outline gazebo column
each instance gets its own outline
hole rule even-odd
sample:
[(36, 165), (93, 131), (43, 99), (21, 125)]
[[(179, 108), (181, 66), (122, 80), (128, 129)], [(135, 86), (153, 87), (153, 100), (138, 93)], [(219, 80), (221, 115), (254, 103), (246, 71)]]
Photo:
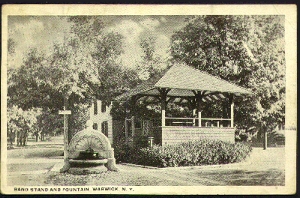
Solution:
[(128, 139), (128, 130), (129, 132), (128, 122), (130, 114), (130, 110), (126, 101), (125, 113), (126, 111), (125, 120), (125, 124), (124, 122), (125, 128), (125, 138), (127, 142)]
[(232, 100), (231, 107), (231, 126), (233, 129), (234, 125), (234, 103)]
[(195, 95), (196, 99), (196, 103), (198, 116), (198, 127), (201, 127), (202, 126), (201, 119), (201, 107), (202, 97), (202, 93), (199, 91), (197, 91)]
[(131, 101), (131, 123), (132, 137), (134, 137), (135, 133), (135, 115), (136, 111), (134, 110), (136, 110), (135, 106), (136, 108), (136, 103), (138, 99), (138, 97), (136, 96), (134, 96), (132, 97), (130, 103)]
[(165, 117), (166, 103), (165, 101), (162, 101), (161, 106), (162, 121), (162, 126), (163, 126), (167, 125), (165, 123)]
[(160, 89), (158, 89), (160, 93), (161, 107), (161, 112), (162, 118), (161, 116), (162, 122), (162, 127), (165, 126), (166, 126), (165, 118), (166, 116), (165, 117), (166, 113), (167, 99), (167, 94), (170, 90), (171, 89), (162, 88)]
[[(125, 128), (125, 139), (128, 141), (131, 136), (132, 138), (135, 134), (135, 105), (138, 98), (137, 96), (132, 96), (129, 101), (126, 101), (125, 109), (126, 113), (124, 126)], [(128, 122), (129, 120), (131, 123), (131, 127), (129, 127)], [(129, 136), (129, 133), (130, 129), (132, 133)]]
[(165, 121), (165, 119), (166, 115), (165, 117), (166, 109), (166, 94), (162, 94), (161, 97), (161, 113), (162, 117), (160, 118), (162, 118), (161, 123), (162, 121), (162, 126), (166, 126)]
[(196, 97), (191, 97), (189, 98), (188, 99), (189, 109), (192, 109), (193, 121), (193, 126), (196, 126), (196, 117), (194, 116), (198, 116), (197, 113), (197, 104)]
[[(226, 101), (222, 101), (222, 118), (228, 119), (226, 118), (230, 117), (228, 115), (228, 102)], [(221, 122), (223, 127), (228, 127), (228, 125), (227, 121), (222, 120), (224, 121)]]
[(201, 117), (202, 119), (201, 112), (201, 102), (197, 101), (197, 105), (198, 119), (198, 126), (201, 127), (202, 126)]

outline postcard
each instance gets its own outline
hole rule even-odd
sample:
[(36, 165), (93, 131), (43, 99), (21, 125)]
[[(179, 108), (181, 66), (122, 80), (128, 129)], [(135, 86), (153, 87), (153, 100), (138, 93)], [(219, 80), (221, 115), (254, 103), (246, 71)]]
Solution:
[(2, 5), (1, 116), (1, 192), (5, 194), (151, 194), (169, 195), (276, 194), (294, 194), (296, 190), (297, 58), (297, 13), (295, 5), (109, 5), (33, 5)]

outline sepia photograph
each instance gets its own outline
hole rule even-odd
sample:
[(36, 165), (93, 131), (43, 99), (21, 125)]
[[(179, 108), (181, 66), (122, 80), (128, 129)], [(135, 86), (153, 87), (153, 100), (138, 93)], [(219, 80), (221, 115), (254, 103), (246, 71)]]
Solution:
[(296, 194), (296, 150), (297, 96), (296, 5), (114, 5), (3, 5), (2, 10), (1, 112), (1, 192), (6, 194), (209, 194)]

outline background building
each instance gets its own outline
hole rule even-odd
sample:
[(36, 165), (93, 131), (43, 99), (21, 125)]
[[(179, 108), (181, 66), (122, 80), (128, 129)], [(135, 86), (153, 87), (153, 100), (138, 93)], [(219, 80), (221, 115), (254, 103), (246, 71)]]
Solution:
[(93, 122), (93, 128), (100, 131), (107, 136), (110, 141), (111, 145), (113, 143), (112, 124), (112, 118), (110, 114), (110, 113), (112, 105), (111, 103), (108, 107), (106, 104), (99, 100), (96, 100), (92, 105), (90, 109), (90, 120), (94, 121)]

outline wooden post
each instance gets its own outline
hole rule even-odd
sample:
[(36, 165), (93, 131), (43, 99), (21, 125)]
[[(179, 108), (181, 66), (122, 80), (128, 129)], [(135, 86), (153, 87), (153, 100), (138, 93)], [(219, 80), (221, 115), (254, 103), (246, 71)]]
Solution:
[(200, 128), (202, 124), (201, 121), (201, 111), (198, 111), (198, 125)]
[(60, 171), (61, 172), (66, 172), (70, 167), (69, 160), (68, 143), (68, 119), (67, 114), (69, 114), (71, 113), (66, 111), (67, 108), (68, 100), (66, 96), (64, 99), (64, 111), (63, 111), (58, 114), (63, 114), (64, 116), (64, 165)]
[(234, 103), (232, 100), (231, 105), (231, 128), (235, 127), (234, 126)]

